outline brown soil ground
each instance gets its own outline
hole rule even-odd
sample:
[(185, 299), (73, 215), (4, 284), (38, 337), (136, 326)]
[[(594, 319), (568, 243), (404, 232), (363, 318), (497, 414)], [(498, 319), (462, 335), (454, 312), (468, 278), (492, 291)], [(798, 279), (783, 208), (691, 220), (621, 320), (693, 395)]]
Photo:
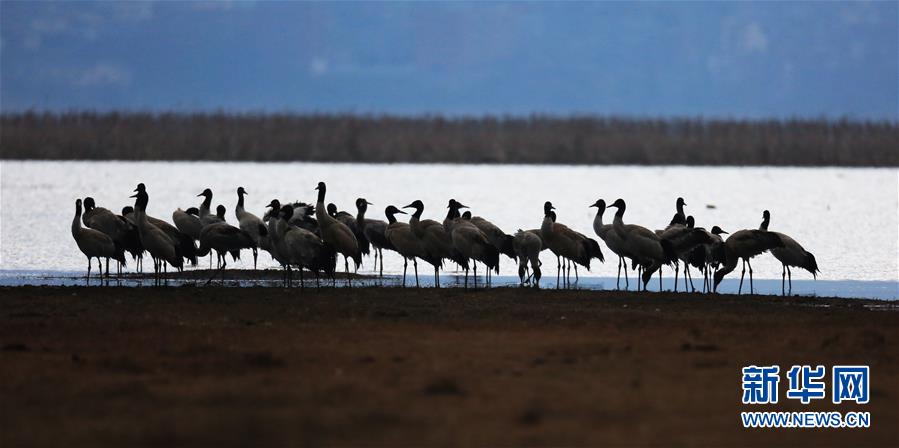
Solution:
[[(857, 300), (650, 294), (580, 291), (538, 291), (507, 288), (482, 291), (376, 288), (297, 290), (274, 288), (77, 288), (23, 287), (0, 290), (0, 446), (46, 445), (103, 446), (162, 445), (221, 446), (474, 445), (839, 446), (898, 446), (899, 424), (899, 310), (894, 303)], [(871, 365), (871, 403), (831, 405), (830, 398), (805, 406), (785, 398), (786, 377), (781, 375), (780, 404), (768, 406), (741, 405), (740, 368), (750, 365), (824, 364), (828, 369), (835, 364)], [(870, 410), (873, 426), (868, 429), (742, 429), (738, 412), (749, 410)]]

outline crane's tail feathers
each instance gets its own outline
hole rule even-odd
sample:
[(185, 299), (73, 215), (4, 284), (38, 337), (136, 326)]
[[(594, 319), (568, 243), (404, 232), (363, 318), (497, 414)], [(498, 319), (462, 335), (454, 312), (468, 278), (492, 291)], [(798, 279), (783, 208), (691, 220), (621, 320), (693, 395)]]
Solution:
[(183, 257), (188, 259), (192, 266), (196, 266), (198, 262), (197, 253), (197, 247), (194, 243), (194, 239), (183, 233), (179, 233), (179, 244), (177, 245), (180, 253), (179, 257)]
[(817, 273), (820, 273), (815, 257), (810, 252), (806, 252), (804, 265), (802, 267), (811, 273), (816, 280), (817, 277)]
[(597, 241), (588, 237), (584, 242), (584, 246), (588, 254), (588, 258), (596, 258), (601, 262), (605, 262), (604, 257), (600, 247)]
[(663, 264), (671, 264), (677, 261), (678, 257), (673, 245), (670, 240), (664, 239), (660, 240), (664, 255)]
[(322, 245), (321, 249), (309, 267), (311, 269), (316, 271), (320, 270), (324, 272), (328, 275), (333, 275), (336, 269), (337, 257), (337, 253), (333, 246), (326, 243)]
[(501, 253), (509, 257), (509, 258), (516, 259), (516, 256), (513, 245), (514, 237), (510, 235), (504, 235), (502, 239), (500, 250)]
[(258, 233), (260, 237), (264, 237), (268, 236), (268, 230), (266, 226), (262, 224), (258, 224)]
[(486, 247), (486, 251), (485, 256), (483, 262), (487, 265), (488, 269), (492, 269), (497, 273), (499, 273), (499, 256), (500, 252), (497, 248), (493, 246), (488, 244)]

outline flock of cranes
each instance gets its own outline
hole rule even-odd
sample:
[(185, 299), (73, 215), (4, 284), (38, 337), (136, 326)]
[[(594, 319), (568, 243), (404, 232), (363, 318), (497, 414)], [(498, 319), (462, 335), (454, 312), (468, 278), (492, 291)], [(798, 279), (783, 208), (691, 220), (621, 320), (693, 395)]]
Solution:
[[(483, 217), (473, 216), (464, 204), (450, 198), (443, 222), (422, 218), (425, 206), (419, 199), (401, 208), (413, 210), (408, 222), (399, 222), (397, 215), (408, 213), (391, 204), (384, 209), (387, 222), (365, 217), (371, 203), (363, 198), (356, 199), (356, 215), (338, 210), (334, 204), (326, 204), (326, 183), (318, 182), (316, 204), (270, 202), (262, 218), (244, 209), (245, 188), (238, 187), (235, 211), (238, 227), (227, 223), (223, 204), (211, 211), (213, 192), (208, 188), (196, 196), (204, 198), (199, 207), (179, 208), (171, 214), (174, 225), (146, 214), (149, 196), (143, 182), (134, 189), (134, 207), (124, 207), (120, 216), (99, 206), (89, 197), (77, 200), (71, 232), (80, 250), (88, 259), (88, 279), (95, 258), (102, 273), (101, 259), (106, 259), (106, 276), (109, 277), (109, 258), (117, 261), (120, 274), (128, 252), (141, 268), (144, 252), (152, 258), (157, 283), (167, 271), (167, 265), (182, 271), (186, 262), (196, 267), (199, 258), (216, 253), (218, 271), (225, 270), (227, 254), (239, 260), (241, 250), (251, 250), (255, 270), (260, 249), (267, 252), (284, 268), (284, 283), (293, 284), (293, 270), (299, 271), (301, 288), (304, 283), (304, 272), (311, 272), (319, 285), (322, 274), (335, 281), (338, 260), (341, 255), (350, 286), (350, 260), (357, 270), (365, 256), (373, 256), (375, 269), (383, 276), (384, 251), (394, 251), (404, 258), (403, 283), (405, 287), (409, 261), (413, 264), (415, 283), (419, 287), (418, 260), (433, 266), (435, 288), (440, 286), (439, 271), (452, 262), (464, 271), (467, 289), (469, 270), (474, 269), (474, 284), (477, 288), (477, 264), (483, 264), (486, 284), (490, 284), (492, 272), (498, 273), (501, 255), (516, 261), (521, 285), (539, 287), (542, 274), (539, 254), (548, 248), (557, 258), (556, 288), (570, 285), (572, 267), (577, 282), (579, 265), (589, 270), (592, 260), (605, 261), (599, 242), (558, 222), (553, 203), (545, 202), (541, 227), (508, 234)], [(685, 200), (677, 198), (674, 215), (666, 229), (655, 230), (623, 222), (627, 204), (622, 198), (608, 204), (601, 198), (588, 206), (597, 208), (593, 224), (594, 232), (618, 259), (617, 289), (623, 272), (625, 288), (629, 288), (628, 267), (638, 272), (637, 289), (646, 289), (653, 275), (658, 271), (660, 292), (663, 265), (675, 269), (674, 289), (676, 293), (680, 266), (684, 265), (684, 289), (696, 291), (690, 271), (691, 265), (703, 274), (702, 292), (715, 291), (723, 278), (742, 261), (743, 265), (738, 293), (741, 293), (747, 264), (749, 268), (750, 293), (754, 292), (751, 259), (768, 251), (782, 264), (782, 294), (791, 293), (791, 267), (803, 268), (816, 277), (818, 269), (815, 257), (788, 235), (768, 230), (771, 214), (765, 209), (760, 227), (729, 233), (714, 225), (710, 230), (696, 226), (694, 217), (684, 215)], [(610, 225), (602, 221), (607, 208), (617, 209)]]

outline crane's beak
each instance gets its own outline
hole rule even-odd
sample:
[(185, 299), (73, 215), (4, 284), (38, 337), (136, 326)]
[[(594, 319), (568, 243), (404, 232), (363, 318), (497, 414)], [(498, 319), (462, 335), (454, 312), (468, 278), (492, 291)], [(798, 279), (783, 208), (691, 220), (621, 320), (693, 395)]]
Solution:
[(592, 203), (594, 204), (591, 204), (587, 207), (597, 207), (596, 203)]
[(374, 205), (374, 204), (368, 201), (366, 201), (364, 202), (368, 205)]
[(724, 234), (728, 234), (729, 232), (722, 230), (721, 229), (721, 233)]
[(403, 214), (407, 214), (407, 213), (401, 210), (396, 210), (395, 214), (396, 213)]
[(136, 194), (134, 195), (128, 197), (130, 198), (135, 198), (139, 195)]
[[(401, 208), (412, 208), (416, 207), (412, 204), (410, 204), (408, 205)], [(402, 212), (400, 211), (400, 213), (404, 213)]]
[(469, 207), (460, 203), (458, 206), (459, 209), (462, 209), (469, 208)]
[(205, 195), (202, 193), (201, 193), (197, 195), (197, 197), (201, 197)]

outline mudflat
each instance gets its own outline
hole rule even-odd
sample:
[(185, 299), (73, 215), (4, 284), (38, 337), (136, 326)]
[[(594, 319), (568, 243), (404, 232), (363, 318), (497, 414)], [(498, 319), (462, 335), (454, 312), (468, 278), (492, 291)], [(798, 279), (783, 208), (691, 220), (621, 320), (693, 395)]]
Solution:
[[(500, 288), (479, 291), (384, 288), (223, 288), (15, 287), (0, 290), (0, 446), (32, 445), (109, 446), (153, 445), (230, 446), (486, 445), (829, 446), (896, 446), (899, 441), (899, 367), (896, 344), (899, 339), (899, 304), (867, 300), (655, 293), (535, 290)], [(778, 405), (741, 405), (741, 368), (750, 365), (781, 365), (782, 372), (794, 364), (825, 365), (841, 364), (871, 365), (871, 399), (869, 405), (832, 404), (829, 397), (804, 405), (784, 397), (787, 385), (782, 373)], [(743, 429), (740, 411), (870, 411), (870, 429)]]

